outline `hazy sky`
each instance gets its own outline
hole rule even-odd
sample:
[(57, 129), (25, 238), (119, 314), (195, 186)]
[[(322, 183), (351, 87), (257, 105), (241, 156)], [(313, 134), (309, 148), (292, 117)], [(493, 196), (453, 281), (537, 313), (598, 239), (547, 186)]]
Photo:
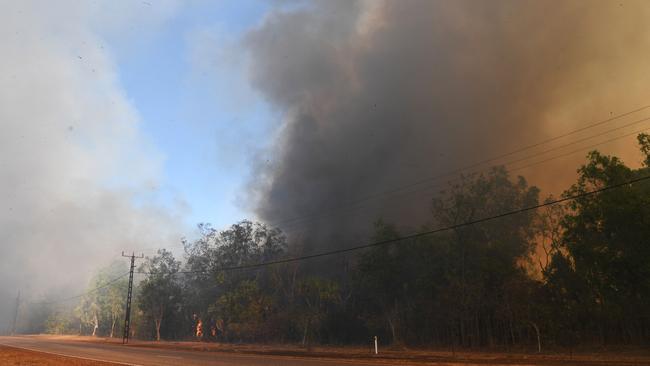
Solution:
[[(113, 50), (121, 84), (128, 99), (136, 107), (141, 119), (141, 131), (155, 146), (163, 156), (164, 164), (155, 194), (162, 204), (173, 205), (180, 202), (185, 205), (185, 222), (191, 226), (199, 222), (209, 222), (220, 228), (248, 215), (238, 197), (249, 173), (249, 161), (262, 145), (268, 144), (270, 131), (269, 109), (251, 90), (246, 79), (246, 60), (238, 45), (244, 32), (259, 23), (268, 9), (264, 1), (208, 1), (204, 2), (181, 2), (156, 30), (140, 35), (136, 28), (128, 31), (128, 37), (110, 37), (107, 41)], [(159, 6), (158, 2), (136, 2), (129, 3), (143, 11)]]
[(171, 0), (128, 1), (0, 1), (0, 203), (0, 328), (4, 327), (19, 287), (25, 300), (43, 297), (56, 298), (78, 291), (97, 267), (119, 257), (121, 250), (140, 250), (152, 255), (154, 248), (178, 246), (183, 236), (191, 236), (196, 223), (209, 222), (220, 228), (250, 215), (238, 198), (250, 174), (250, 161), (269, 141), (271, 113), (261, 99), (253, 95), (246, 81), (246, 59), (237, 45), (244, 32), (259, 23), (268, 9), (264, 2), (179, 1)]

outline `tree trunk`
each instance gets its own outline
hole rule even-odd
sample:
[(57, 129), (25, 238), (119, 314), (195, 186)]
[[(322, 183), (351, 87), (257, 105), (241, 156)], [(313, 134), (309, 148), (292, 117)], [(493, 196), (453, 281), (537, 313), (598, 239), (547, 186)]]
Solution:
[(462, 312), (459, 319), (460, 325), (459, 323), (460, 333), (460, 343), (461, 347), (465, 347), (466, 345), (466, 333), (465, 329), (464, 312)]
[(512, 345), (514, 346), (516, 344), (516, 340), (514, 330), (512, 317), (509, 317), (509, 331)]
[(302, 343), (303, 347), (306, 344), (308, 335), (309, 326), (311, 322), (311, 318), (309, 318), (306, 323), (305, 326), (303, 334)]
[(156, 335), (156, 341), (160, 341), (160, 329), (163, 317), (164, 309), (163, 310), (163, 305), (160, 305), (159, 309), (159, 313), (157, 318), (155, 319)]
[(451, 343), (452, 357), (455, 358), (455, 343), (456, 339), (455, 338), (455, 326), (456, 326), (455, 322), (452, 322), (452, 324), (450, 328), (450, 337)]
[(487, 344), (489, 348), (493, 348), (495, 344), (493, 335), (492, 318), (489, 314), (486, 318), (485, 322), (485, 330), (487, 342)]
[(97, 335), (96, 334), (98, 327), (98, 317), (96, 313), (93, 316), (94, 323), (92, 335), (93, 337)]
[(110, 338), (113, 338), (114, 334), (114, 330), (116, 322), (117, 316), (116, 318), (113, 314), (112, 319), (113, 317), (112, 321), (110, 334)]
[(392, 340), (393, 344), (397, 344), (399, 341), (397, 337), (396, 331), (394, 323), (389, 315), (388, 317), (387, 315), (387, 321), (389, 325), (389, 327), (391, 331)]
[(537, 324), (531, 321), (531, 324), (535, 330), (537, 339), (538, 351), (538, 353), (541, 353), (541, 339), (539, 327), (538, 328)]
[(156, 336), (156, 341), (160, 341), (160, 332), (161, 320), (157, 319), (155, 320)]

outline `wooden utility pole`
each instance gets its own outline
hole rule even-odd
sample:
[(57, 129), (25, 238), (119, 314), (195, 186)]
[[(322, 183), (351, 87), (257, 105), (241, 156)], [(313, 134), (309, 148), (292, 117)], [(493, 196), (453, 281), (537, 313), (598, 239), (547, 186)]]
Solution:
[(131, 256), (125, 255), (123, 251), (121, 256), (125, 257), (130, 258), (131, 262), (129, 275), (128, 290), (126, 302), (125, 314), (125, 318), (123, 338), (123, 344), (127, 344), (129, 339), (130, 323), (130, 318), (131, 306), (132, 294), (133, 280), (135, 265), (135, 258), (145, 258), (142, 254), (136, 257), (133, 252)]

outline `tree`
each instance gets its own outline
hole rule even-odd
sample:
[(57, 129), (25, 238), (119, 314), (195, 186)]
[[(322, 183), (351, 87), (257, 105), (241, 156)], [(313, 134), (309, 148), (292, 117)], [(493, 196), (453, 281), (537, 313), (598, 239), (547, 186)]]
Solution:
[(122, 261), (114, 261), (108, 266), (100, 270), (91, 282), (96, 290), (94, 298), (99, 307), (99, 317), (104, 325), (102, 332), (112, 338), (115, 332), (115, 327), (118, 320), (122, 318), (124, 310), (124, 301), (127, 293), (128, 279), (123, 277), (116, 281), (115, 278), (122, 276), (127, 272), (127, 265)]
[(140, 271), (144, 272), (148, 275), (140, 284), (139, 308), (153, 320), (155, 328), (155, 338), (158, 342), (161, 338), (161, 328), (166, 317), (180, 310), (181, 296), (181, 287), (176, 276), (180, 267), (180, 262), (174, 259), (172, 253), (164, 249), (160, 249), (154, 257), (146, 259), (145, 263), (140, 267)]
[(555, 256), (548, 277), (549, 287), (564, 294), (580, 293), (580, 298), (566, 302), (572, 295), (565, 295), (565, 308), (578, 307), (583, 320), (574, 327), (585, 336), (597, 333), (599, 342), (607, 343), (609, 339), (620, 339), (637, 342), (647, 339), (650, 315), (647, 305), (650, 301), (650, 246), (647, 241), (650, 236), (650, 184), (643, 182), (625, 186), (595, 195), (583, 195), (587, 192), (650, 174), (650, 136), (641, 133), (638, 138), (645, 165), (639, 169), (631, 169), (616, 157), (604, 155), (596, 151), (589, 152), (587, 163), (578, 170), (578, 181), (565, 192), (565, 196), (580, 196), (569, 204), (569, 211), (562, 222), (564, 233), (561, 252)]
[[(492, 345), (498, 337), (502, 341), (515, 343), (519, 328), (528, 328), (527, 319), (518, 318), (514, 309), (517, 302), (524, 299), (513, 298), (508, 290), (511, 285), (524, 283), (527, 278), (523, 265), (533, 251), (535, 231), (533, 225), (536, 213), (531, 210), (470, 226), (460, 227), (446, 234), (440, 235), (435, 239), (446, 243), (448, 259), (444, 272), (448, 282), (447, 300), (454, 299), (455, 306), (450, 309), (450, 317), (455, 323), (452, 328), (457, 330), (460, 343), (467, 346)], [(451, 226), (535, 205), (538, 201), (539, 190), (535, 187), (529, 187), (523, 177), (518, 177), (513, 183), (504, 167), (496, 167), (487, 173), (464, 177), (448, 191), (433, 199), (432, 210), (435, 225)], [(496, 329), (506, 330), (497, 336)]]
[[(404, 294), (402, 290), (408, 281), (405, 276), (408, 272), (404, 270), (404, 265), (408, 263), (400, 260), (402, 249), (396, 244), (388, 246), (379, 246), (361, 256), (358, 267), (357, 286), (361, 288), (365, 296), (366, 320), (372, 328), (376, 316), (385, 321), (390, 331), (392, 343), (401, 343), (398, 327), (400, 310)], [(375, 223), (375, 234), (372, 241), (380, 241), (397, 239), (400, 235), (395, 227), (380, 220)]]
[[(531, 312), (525, 305), (529, 294), (535, 292), (536, 285), (528, 276), (524, 267), (534, 247), (535, 230), (533, 226), (536, 216), (533, 211), (468, 226), (458, 226), (455, 230), (375, 247), (359, 256), (356, 291), (369, 331), (395, 343), (424, 344), (436, 344), (476, 346), (519, 343), (520, 334), (533, 332)], [(432, 222), (420, 230), (427, 231), (442, 227), (449, 227), (535, 205), (538, 198), (538, 188), (528, 186), (521, 176), (512, 182), (504, 168), (495, 168), (487, 173), (467, 176), (432, 199)], [(375, 226), (373, 241), (397, 240), (401, 235), (395, 226), (379, 221)]]
[(264, 323), (273, 307), (272, 298), (262, 292), (255, 280), (244, 280), (238, 284), (235, 288), (221, 295), (213, 306), (209, 310), (214, 317), (222, 321), (222, 330), (224, 339), (239, 340), (247, 340), (251, 341), (258, 340), (264, 331)]
[(52, 334), (65, 334), (70, 332), (74, 328), (73, 321), (73, 316), (72, 312), (68, 309), (55, 309), (48, 317), (45, 323), (45, 332)]
[(300, 305), (295, 315), (299, 320), (302, 325), (303, 330), (302, 345), (309, 345), (309, 334), (315, 329), (320, 329), (321, 324), (327, 315), (329, 306), (340, 301), (338, 284), (330, 280), (316, 277), (309, 277), (299, 282), (298, 288), (298, 296)]
[(120, 281), (113, 286), (110, 287), (107, 294), (107, 301), (105, 302), (107, 310), (110, 316), (110, 332), (109, 337), (114, 338), (116, 323), (123, 317), (124, 313), (124, 303), (128, 284), (128, 280), (124, 279), (123, 281)]
[[(242, 221), (222, 231), (218, 231), (207, 225), (199, 225), (202, 235), (198, 240), (191, 242), (184, 242), (187, 261), (185, 267), (190, 272), (185, 278), (184, 290), (188, 299), (186, 310), (186, 318), (204, 320), (209, 317), (216, 317), (210, 320), (220, 324), (227, 324), (231, 315), (216, 311), (217, 308), (223, 309), (230, 297), (244, 295), (249, 287), (245, 286), (246, 281), (254, 281), (259, 291), (264, 294), (265, 298), (269, 298), (277, 290), (270, 287), (271, 269), (265, 268), (254, 271), (230, 271), (224, 272), (223, 269), (249, 265), (276, 259), (283, 255), (287, 246), (286, 239), (280, 230), (258, 223), (247, 221)], [(220, 306), (215, 307), (215, 301), (222, 301)]]
[[(547, 272), (551, 263), (553, 257), (560, 251), (564, 234), (564, 230), (562, 222), (566, 214), (566, 205), (560, 204), (554, 204), (540, 209), (535, 224), (535, 229), (538, 237), (539, 245), (542, 253), (537, 253), (536, 259), (542, 276)], [(549, 196), (545, 201), (545, 203), (551, 202), (555, 200), (554, 196)]]
[(75, 310), (75, 312), (79, 318), (80, 326), (80, 333), (82, 333), (83, 325), (91, 326), (92, 331), (91, 335), (96, 337), (100, 324), (100, 307), (98, 304), (97, 297), (95, 293), (90, 293), (84, 296), (83, 295), (81, 302)]
[[(200, 224), (201, 237), (194, 241), (184, 241), (186, 260), (183, 273), (179, 273), (181, 265), (170, 252), (163, 250), (140, 266), (146, 277), (136, 288), (137, 310), (132, 319), (139, 336), (172, 339), (188, 339), (202, 323), (203, 331), (197, 339), (236, 342), (300, 342), (308, 346), (313, 342), (354, 343), (370, 340), (373, 335), (398, 345), (463, 347), (528, 346), (541, 352), (543, 343), (572, 348), (581, 343), (621, 343), (644, 344), (650, 341), (650, 228), (650, 182), (637, 182), (591, 195), (591, 191), (633, 179), (650, 176), (650, 135), (639, 135), (644, 166), (634, 170), (615, 157), (591, 151), (587, 162), (578, 170), (578, 181), (563, 193), (563, 197), (577, 196), (563, 205), (552, 205), (536, 210), (521, 210), (537, 204), (539, 192), (521, 177), (512, 178), (502, 166), (484, 173), (464, 176), (431, 199), (431, 218), (419, 230), (425, 233), (440, 228), (454, 228), (409, 239), (399, 239), (411, 231), (381, 220), (376, 221), (371, 241), (386, 243), (326, 263), (337, 270), (325, 272), (311, 260), (259, 267), (252, 265), (284, 258), (289, 247), (283, 234), (277, 229), (248, 221), (239, 222), (222, 231)], [(29, 305), (32, 319), (22, 328), (29, 331), (69, 332), (76, 327), (71, 314), (79, 320), (79, 333), (113, 336), (116, 322), (121, 316), (126, 280), (111, 282), (127, 269), (114, 266), (100, 270), (91, 280), (85, 295), (75, 309), (57, 309), (46, 303)], [(290, 248), (294, 257), (303, 243), (297, 239)]]

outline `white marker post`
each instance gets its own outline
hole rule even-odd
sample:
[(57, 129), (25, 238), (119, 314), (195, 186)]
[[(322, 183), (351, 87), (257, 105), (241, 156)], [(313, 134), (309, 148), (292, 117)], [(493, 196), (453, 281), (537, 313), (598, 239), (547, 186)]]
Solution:
[(374, 336), (374, 340), (375, 354), (378, 354), (378, 337), (376, 336)]

